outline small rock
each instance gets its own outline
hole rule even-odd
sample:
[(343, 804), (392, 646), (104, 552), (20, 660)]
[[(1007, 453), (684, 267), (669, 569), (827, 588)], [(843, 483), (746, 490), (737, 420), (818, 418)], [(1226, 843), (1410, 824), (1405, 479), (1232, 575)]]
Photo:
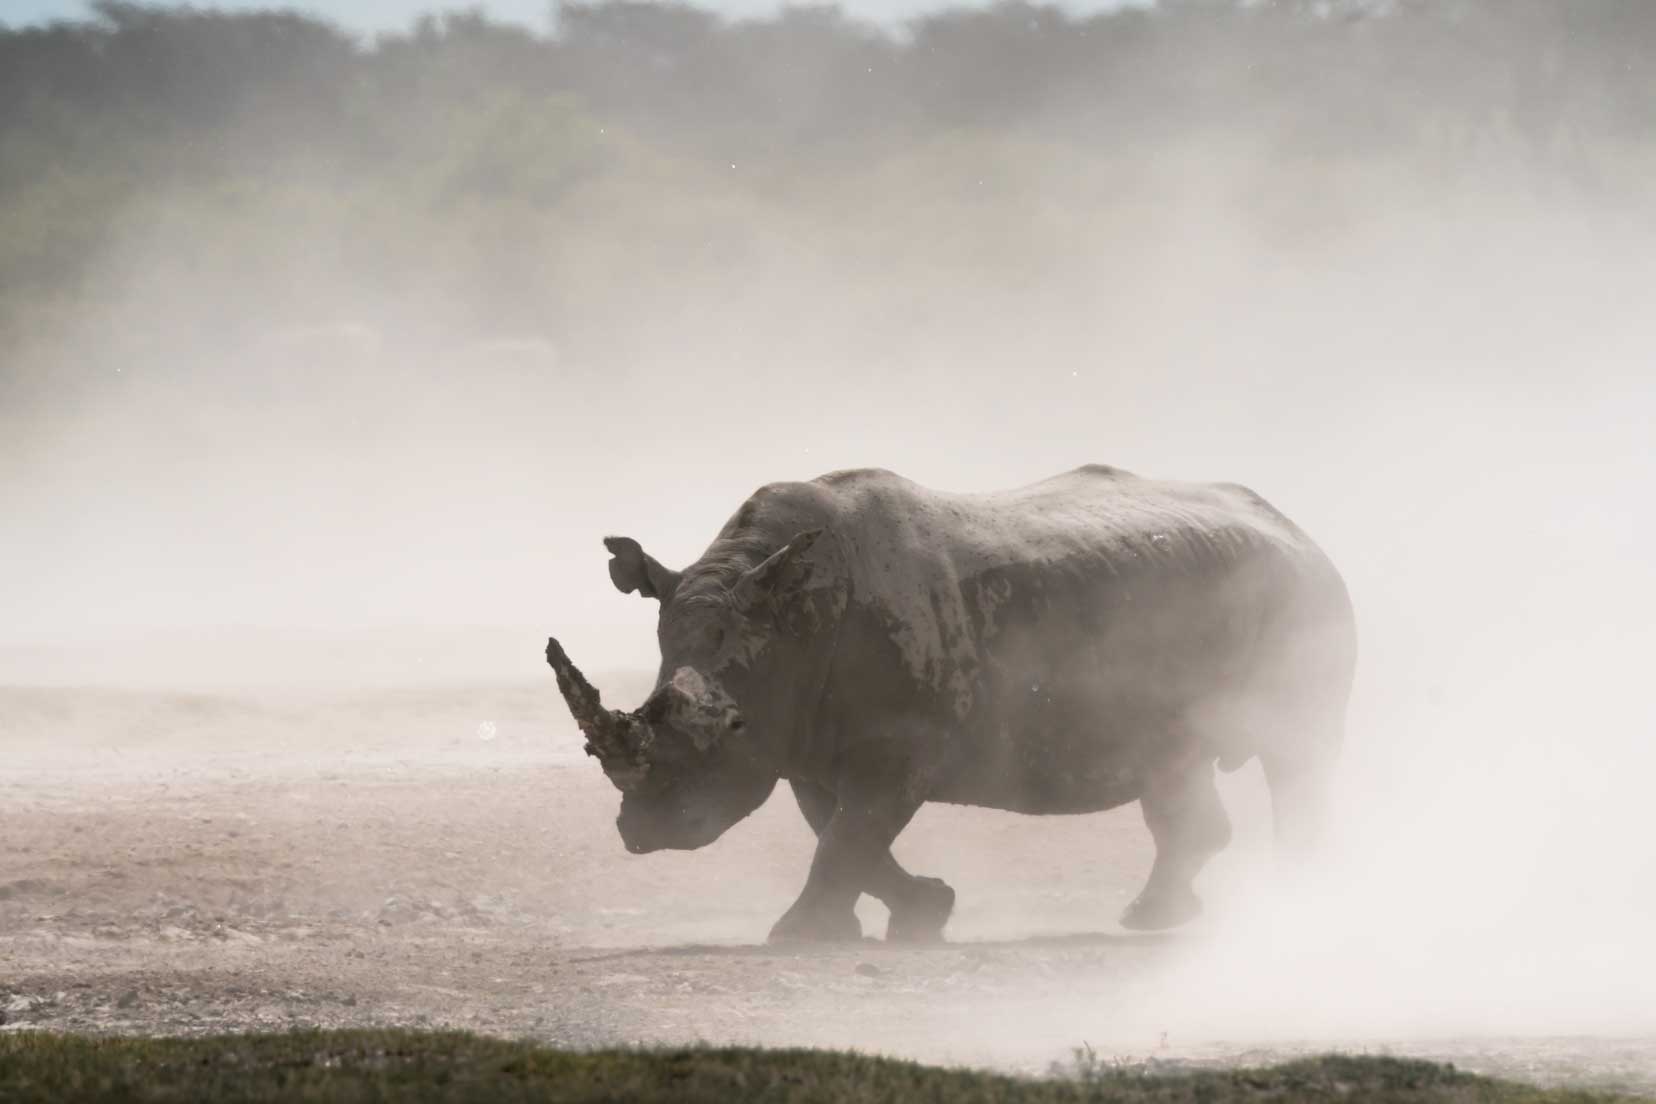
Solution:
[(855, 973), (862, 976), (869, 977), (877, 977), (885, 973), (882, 969), (871, 963), (865, 962), (858, 964), (855, 968)]
[(140, 1000), (140, 995), (136, 989), (128, 991), (118, 998), (115, 1006), (120, 1009), (129, 1009), (137, 1006)]

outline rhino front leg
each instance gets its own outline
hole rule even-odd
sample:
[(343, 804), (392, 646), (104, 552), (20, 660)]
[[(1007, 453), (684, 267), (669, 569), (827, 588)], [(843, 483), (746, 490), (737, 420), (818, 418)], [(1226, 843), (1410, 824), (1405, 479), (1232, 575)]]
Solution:
[(771, 930), (770, 942), (858, 940), (863, 935), (853, 907), (866, 886), (877, 879), (892, 843), (917, 810), (920, 802), (882, 789), (840, 799), (818, 836), (818, 842), (805, 887), (796, 901)]
[(1124, 912), (1120, 923), (1131, 930), (1160, 930), (1180, 925), (1200, 914), (1202, 905), (1191, 884), (1209, 858), (1229, 843), (1232, 829), (1215, 786), (1212, 761), (1202, 760), (1155, 776), (1141, 798), (1142, 813), (1156, 845), (1156, 857), (1146, 886)]
[[(933, 942), (941, 940), (943, 930), (955, 904), (955, 891), (941, 879), (910, 874), (903, 869), (887, 847), (862, 886), (862, 891), (881, 901), (890, 911), (886, 939), (895, 942)], [(792, 780), (790, 784), (802, 813), (819, 838), (829, 823), (839, 803), (835, 794), (825, 787), (802, 780)]]

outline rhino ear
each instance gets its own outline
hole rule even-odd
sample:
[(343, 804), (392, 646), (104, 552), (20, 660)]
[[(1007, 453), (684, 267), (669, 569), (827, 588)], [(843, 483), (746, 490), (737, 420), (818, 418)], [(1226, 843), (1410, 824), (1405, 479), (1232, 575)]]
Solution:
[(768, 605), (775, 608), (785, 605), (802, 591), (812, 575), (812, 565), (804, 556), (824, 531), (819, 528), (799, 533), (782, 548), (742, 575), (731, 590), (739, 608), (746, 612)]
[(608, 567), (613, 584), (623, 593), (638, 592), (642, 597), (659, 599), (663, 604), (669, 601), (681, 578), (681, 573), (666, 568), (642, 550), (638, 542), (628, 537), (611, 536), (604, 538), (604, 544), (613, 556)]

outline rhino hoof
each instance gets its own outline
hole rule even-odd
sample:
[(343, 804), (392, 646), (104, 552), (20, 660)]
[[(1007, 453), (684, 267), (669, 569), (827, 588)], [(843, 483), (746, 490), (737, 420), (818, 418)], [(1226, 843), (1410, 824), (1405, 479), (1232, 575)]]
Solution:
[(956, 898), (955, 890), (939, 879), (933, 878), (917, 878), (914, 894), (890, 912), (886, 937), (887, 942), (925, 943), (942, 941), (942, 931), (952, 913)]
[(1159, 931), (1179, 926), (1199, 916), (1203, 910), (1200, 900), (1192, 890), (1180, 892), (1144, 892), (1130, 904), (1122, 915), (1120, 922), (1125, 929), (1136, 931)]
[(769, 934), (768, 942), (773, 944), (788, 943), (854, 942), (862, 940), (861, 925), (853, 912), (827, 914), (819, 913), (798, 913), (791, 910), (774, 925)]

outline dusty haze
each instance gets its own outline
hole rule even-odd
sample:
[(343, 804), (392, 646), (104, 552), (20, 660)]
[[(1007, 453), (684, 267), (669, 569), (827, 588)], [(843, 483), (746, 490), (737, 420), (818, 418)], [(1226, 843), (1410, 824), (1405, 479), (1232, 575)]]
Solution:
[[(601, 773), (584, 763), (539, 654), (551, 631), (629, 707), (655, 663), (654, 607), (610, 588), (600, 537), (627, 533), (671, 566), (688, 564), (757, 485), (868, 465), (961, 492), (1015, 486), (1091, 461), (1164, 477), (1246, 482), (1309, 531), (1345, 573), (1358, 613), (1361, 655), (1331, 847), (1320, 870), (1283, 873), (1269, 854), (1268, 807), (1255, 766), (1226, 783), (1239, 839), (1203, 876), (1208, 918), (1129, 986), (1095, 973), (1018, 1011), (1021, 1060), (1088, 1041), (1143, 1050), (1156, 1037), (1253, 1043), (1656, 1033), (1656, 855), (1650, 801), (1656, 746), (1647, 665), (1656, 654), (1655, 521), (1656, 210), (1649, 193), (1656, 80), (1637, 7), (1583, 6), (1624, 22), (1599, 38), (1528, 3), (1432, 19), (1341, 4), (1253, 18), (1190, 6), (1074, 22), (1032, 7), (922, 25), (902, 39), (841, 27), (834, 51), (749, 25), (728, 97), (677, 98), (671, 74), (705, 63), (681, 25), (655, 81), (625, 97), (562, 54), (565, 87), (544, 89), (500, 65), (489, 99), (456, 67), (474, 51), (575, 50), (583, 24), (565, 17), (565, 44), (456, 23), (346, 53), (450, 74), (408, 111), (436, 135), (377, 124), (387, 152), (353, 151), (268, 88), (227, 114), (128, 137), (137, 146), (206, 136), (204, 160), (94, 186), (108, 169), (21, 108), (9, 109), (3, 158), (10, 239), (96, 215), (68, 278), (42, 276), (50, 248), (11, 246), (0, 455), (0, 728), (9, 800), (35, 804), (157, 775), (204, 786), (214, 763), (246, 781), (328, 770), (548, 769), (586, 792), (575, 851), (626, 866)], [(803, 870), (810, 844), (785, 792), (709, 851), (631, 866), (620, 925), (574, 946), (754, 942)], [(963, 896), (957, 939), (1115, 932), (1115, 911), (1053, 912), (1040, 889), (1090, 877), (1085, 825), (927, 809), (896, 848), (940, 866)], [(1133, 862), (1149, 863), (1135, 808), (1088, 819)], [(1121, 36), (1109, 80), (1067, 61), (1087, 36)], [(552, 851), (498, 869), (503, 884), (572, 878)], [(849, 1033), (827, 1042), (971, 1057), (976, 1051)], [(729, 888), (719, 904), (684, 896), (673, 861)], [(925, 45), (955, 53), (950, 84), (918, 70)], [(1425, 75), (1386, 64), (1429, 42)], [(1057, 841), (1042, 884), (1015, 881)], [(781, 1021), (765, 1041), (822, 1041)], [(1620, 40), (1638, 68), (1595, 54)]]

